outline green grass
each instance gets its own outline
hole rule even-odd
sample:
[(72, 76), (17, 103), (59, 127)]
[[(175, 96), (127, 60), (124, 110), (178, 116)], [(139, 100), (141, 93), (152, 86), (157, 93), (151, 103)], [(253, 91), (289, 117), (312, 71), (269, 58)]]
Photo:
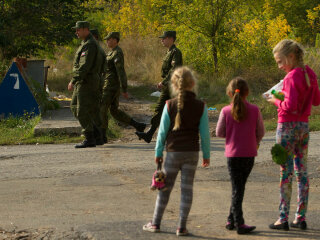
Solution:
[(269, 120), (264, 120), (264, 124), (266, 132), (267, 131), (275, 131), (277, 127), (277, 119), (267, 119)]
[[(34, 136), (33, 132), (34, 128), (39, 122), (42, 118), (40, 116), (32, 117), (25, 116), (23, 117), (10, 117), (6, 119), (0, 121), (0, 133), (1, 131), (0, 140), (0, 145), (7, 145), (30, 144), (51, 144), (74, 143), (81, 142), (84, 138), (81, 136), (68, 135), (64, 134), (48, 133), (44, 135), (38, 136)], [(107, 134), (109, 139), (118, 139), (121, 135), (121, 128), (117, 124), (114, 119), (110, 118), (109, 123), (109, 128)]]
[(33, 129), (40, 120), (40, 116), (39, 116), (32, 118), (31, 118), (27, 116), (23, 116), (25, 117), (20, 117), (18, 118), (14, 117), (10, 117), (4, 120), (0, 120), (0, 129), (1, 133), (0, 138), (0, 143), (1, 145), (8, 144), (19, 144), (25, 139), (32, 137), (33, 133)]
[(128, 90), (129, 94), (140, 100), (144, 100), (152, 102), (155, 102), (159, 99), (156, 97), (150, 96), (150, 94), (156, 91), (157, 91), (156, 87), (151, 85), (141, 85), (137, 86), (128, 86)]
[(118, 125), (117, 121), (112, 117), (111, 116), (109, 112), (109, 118), (107, 134), (108, 139), (117, 139), (121, 137), (122, 136), (121, 131), (122, 133), (122, 128)]
[[(320, 116), (318, 115), (317, 114), (317, 118), (311, 118), (309, 121), (309, 128), (310, 132), (313, 131), (320, 131)], [(277, 127), (277, 120), (265, 120), (264, 123), (266, 131), (275, 131)]]
[(37, 137), (34, 136), (33, 131), (34, 127), (38, 124), (42, 117), (38, 116), (34, 117), (25, 116), (23, 117), (10, 117), (6, 119), (0, 121), (0, 129), (1, 133), (0, 138), (0, 145), (28, 144), (35, 144), (40, 143), (38, 144), (51, 143), (59, 143), (76, 142), (80, 141), (83, 137), (77, 136), (58, 135), (50, 133), (49, 134)]
[(129, 94), (136, 98), (140, 100), (143, 100), (151, 102), (150, 106), (150, 110), (153, 111), (154, 111), (157, 105), (158, 97), (154, 97), (149, 95), (157, 90), (156, 87), (151, 85), (141, 85), (139, 86), (128, 86), (128, 90)]

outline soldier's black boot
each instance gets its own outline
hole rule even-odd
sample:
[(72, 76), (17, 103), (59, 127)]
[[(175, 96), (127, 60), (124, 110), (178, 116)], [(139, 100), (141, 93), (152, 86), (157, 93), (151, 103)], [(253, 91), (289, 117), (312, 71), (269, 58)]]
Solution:
[(105, 143), (109, 142), (107, 140), (106, 129), (102, 128), (101, 129), (103, 142)]
[(83, 135), (85, 135), (85, 139), (82, 143), (75, 145), (75, 148), (83, 148), (92, 147), (96, 147), (96, 142), (94, 136), (94, 132), (88, 132)]
[(130, 125), (134, 127), (135, 128), (137, 132), (144, 132), (145, 128), (146, 128), (146, 124), (145, 123), (141, 123), (136, 121), (132, 118), (131, 117), (130, 124)]
[(153, 126), (151, 126), (151, 127), (146, 133), (142, 132), (136, 132), (136, 134), (139, 138), (139, 140), (142, 139), (146, 142), (149, 143), (151, 142), (153, 134), (154, 134), (157, 128)]
[(94, 136), (96, 143), (96, 145), (103, 145), (104, 143), (102, 132), (103, 131), (99, 128), (95, 126), (94, 127)]

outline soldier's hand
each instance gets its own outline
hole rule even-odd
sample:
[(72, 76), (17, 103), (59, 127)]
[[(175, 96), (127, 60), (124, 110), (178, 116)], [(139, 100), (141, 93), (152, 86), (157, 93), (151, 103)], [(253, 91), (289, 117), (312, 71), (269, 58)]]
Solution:
[(157, 85), (158, 90), (159, 89), (162, 89), (163, 87), (162, 81), (161, 83), (160, 81)]
[(70, 81), (68, 85), (68, 90), (71, 91), (73, 90), (73, 85)]
[(124, 95), (122, 96), (126, 99), (130, 98), (129, 97), (128, 93), (126, 92), (121, 94)]

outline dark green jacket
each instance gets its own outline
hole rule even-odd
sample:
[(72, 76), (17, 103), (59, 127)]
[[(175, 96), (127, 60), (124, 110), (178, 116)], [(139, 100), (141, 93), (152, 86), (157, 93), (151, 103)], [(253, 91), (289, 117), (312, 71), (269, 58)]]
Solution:
[(167, 86), (171, 78), (171, 75), (175, 68), (182, 66), (183, 62), (182, 58), (182, 54), (180, 50), (173, 44), (169, 50), (167, 52), (165, 57), (164, 57), (162, 66), (161, 71), (161, 76), (163, 80), (162, 83), (165, 86)]
[(94, 38), (90, 33), (86, 39), (82, 41), (75, 55), (73, 66), (73, 76), (72, 81), (71, 79), (72, 84), (81, 83), (88, 83), (96, 85), (100, 83), (100, 77), (103, 61), (103, 56), (99, 50), (98, 44)]
[(118, 46), (117, 46), (108, 53), (106, 58), (107, 62), (107, 68), (105, 76), (105, 81), (104, 90), (109, 89), (119, 89), (121, 83), (122, 90), (124, 93), (127, 92), (127, 78), (126, 73), (124, 67), (124, 57), (122, 49)]
[(100, 45), (98, 42), (98, 48), (100, 53), (102, 57), (101, 63), (102, 61), (100, 72), (100, 90), (102, 91), (104, 84), (104, 80), (107, 69), (107, 67), (106, 54), (104, 50)]

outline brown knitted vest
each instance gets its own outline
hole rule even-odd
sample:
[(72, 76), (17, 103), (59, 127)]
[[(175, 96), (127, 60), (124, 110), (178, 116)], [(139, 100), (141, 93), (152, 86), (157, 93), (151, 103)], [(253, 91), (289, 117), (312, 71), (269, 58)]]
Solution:
[(204, 109), (204, 102), (197, 99), (195, 93), (186, 90), (184, 97), (184, 106), (180, 113), (181, 119), (181, 124), (179, 129), (174, 131), (172, 130), (174, 126), (175, 119), (177, 112), (177, 98), (172, 99), (167, 101), (168, 111), (170, 118), (171, 125), (168, 132), (167, 139), (166, 151), (169, 152), (199, 151), (199, 129), (200, 119), (203, 113)]

